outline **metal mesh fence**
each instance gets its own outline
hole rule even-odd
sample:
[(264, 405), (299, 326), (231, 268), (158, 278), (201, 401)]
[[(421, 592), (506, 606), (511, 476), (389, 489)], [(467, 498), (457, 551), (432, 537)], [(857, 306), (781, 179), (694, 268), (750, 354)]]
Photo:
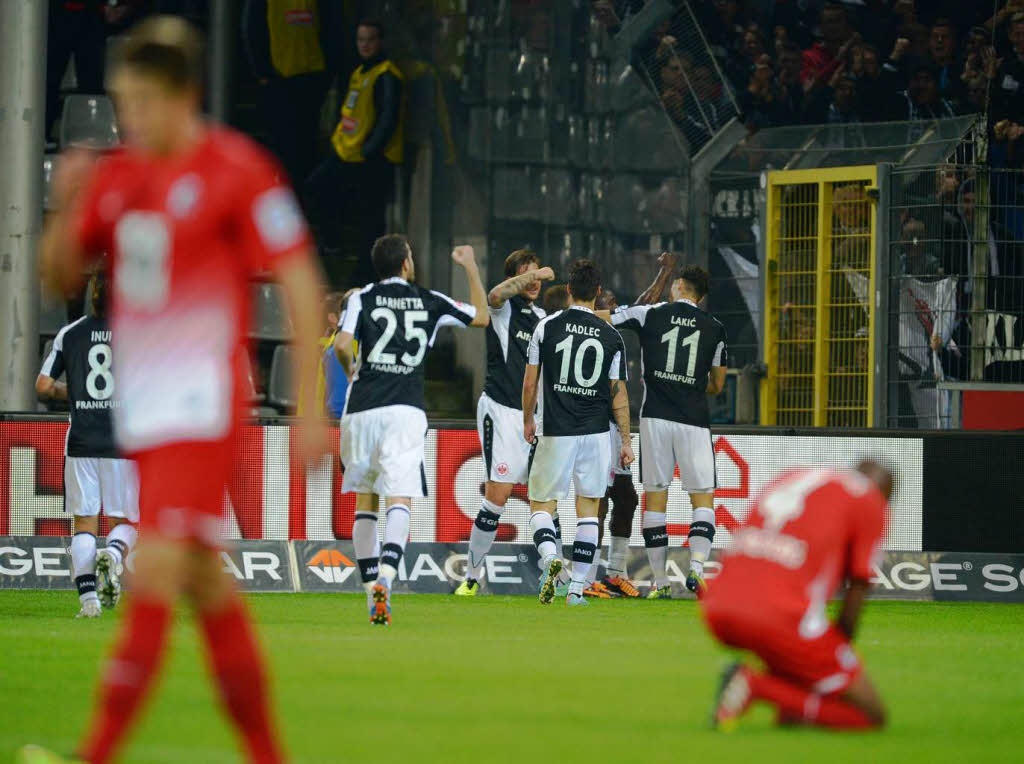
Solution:
[(887, 218), (890, 319), (888, 331), (888, 422), (891, 427), (945, 428), (953, 425), (956, 415), (951, 394), (940, 387), (942, 382), (1020, 384), (1024, 382), (1024, 172), (959, 164), (937, 164), (893, 170), (891, 177), (892, 201)]

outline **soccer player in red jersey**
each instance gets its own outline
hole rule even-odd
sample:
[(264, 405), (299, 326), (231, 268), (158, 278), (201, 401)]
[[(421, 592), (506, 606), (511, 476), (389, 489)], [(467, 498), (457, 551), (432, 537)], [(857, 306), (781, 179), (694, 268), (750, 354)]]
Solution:
[[(95, 713), (77, 756), (89, 762), (109, 762), (135, 720), (161, 663), (176, 598), (184, 594), (195, 610), (221, 698), (242, 737), (250, 762), (280, 762), (284, 756), (272, 725), (263, 663), (244, 605), (218, 557), (218, 528), (245, 394), (244, 361), (250, 278), (268, 272), (283, 285), (291, 306), (297, 344), (296, 378), (313, 412), (322, 289), (307, 230), (291, 192), (269, 155), (239, 133), (207, 123), (200, 114), (202, 45), (196, 32), (179, 18), (156, 16), (138, 25), (119, 48), (110, 83), (126, 145), (101, 159), (79, 150), (62, 158), (55, 183), (59, 206), (44, 230), (41, 253), (43, 272), (51, 286), (68, 291), (80, 281), (82, 267), (106, 251), (112, 259), (112, 325), (122, 404), (113, 420), (118, 444), (139, 466), (141, 530), (131, 596), (114, 651), (104, 671)], [(323, 452), (327, 432), (313, 420), (297, 430), (307, 456)], [(23, 761), (61, 761), (39, 748), (22, 752)]]
[[(701, 605), (709, 630), (723, 644), (755, 653), (766, 667), (760, 672), (737, 662), (724, 671), (711, 721), (719, 728), (732, 729), (753, 701), (762, 700), (777, 707), (779, 723), (814, 725), (842, 729), (882, 727), (886, 712), (875, 688), (850, 645), (872, 574), (872, 565), (881, 542), (887, 504), (893, 489), (893, 474), (877, 462), (865, 460), (853, 470), (803, 469), (786, 473), (760, 494), (747, 521), (734, 534), (734, 545), (724, 559), (722, 571), (711, 583)], [(825, 611), (828, 600), (845, 580), (848, 584), (839, 616), (832, 624)]]

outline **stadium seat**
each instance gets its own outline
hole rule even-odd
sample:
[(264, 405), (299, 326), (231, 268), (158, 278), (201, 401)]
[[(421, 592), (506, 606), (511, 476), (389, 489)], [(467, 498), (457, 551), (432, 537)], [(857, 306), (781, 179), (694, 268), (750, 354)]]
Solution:
[(292, 347), (282, 344), (275, 348), (272, 360), (268, 385), (268, 402), (279, 409), (292, 409), (296, 404), (296, 397), (292, 382), (291, 365), (291, 355), (294, 351)]
[(279, 285), (268, 283), (255, 284), (252, 290), (252, 317), (249, 334), (250, 338), (279, 342), (291, 340), (294, 335), (283, 290)]
[(47, 211), (51, 210), (51, 191), (52, 177), (56, 155), (50, 154), (44, 156), (43, 163), (43, 209)]
[(256, 385), (252, 364), (252, 359), (247, 351), (243, 356), (243, 361), (245, 368), (245, 378), (247, 401), (251, 404), (262, 403), (267, 398), (264, 394), (259, 392)]
[(67, 306), (63, 301), (52, 302), (45, 296), (40, 299), (38, 327), (39, 335), (53, 337), (68, 323)]
[(99, 147), (110, 147), (119, 144), (119, 133), (113, 106), (109, 98), (99, 95), (84, 95), (72, 94), (65, 98), (60, 120), (59, 135), (60, 146), (66, 147), (72, 144), (87, 144)]

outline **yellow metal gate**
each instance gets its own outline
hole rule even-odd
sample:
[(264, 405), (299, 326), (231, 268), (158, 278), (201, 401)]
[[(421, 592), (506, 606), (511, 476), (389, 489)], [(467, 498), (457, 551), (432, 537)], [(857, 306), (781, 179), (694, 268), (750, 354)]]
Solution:
[(761, 419), (763, 424), (799, 426), (867, 427), (873, 425), (874, 361), (876, 204), (868, 192), (876, 187), (875, 166), (768, 172), (767, 206), (764, 355), (769, 373), (761, 388)]

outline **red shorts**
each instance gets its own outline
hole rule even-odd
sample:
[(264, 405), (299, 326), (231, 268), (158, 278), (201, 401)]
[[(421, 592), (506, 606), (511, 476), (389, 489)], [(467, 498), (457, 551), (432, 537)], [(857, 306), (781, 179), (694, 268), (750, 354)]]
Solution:
[(140, 530), (166, 538), (189, 540), (214, 548), (219, 545), (226, 487), (230, 474), (234, 451), (232, 439), (217, 441), (173, 444), (137, 453), (134, 457), (138, 464), (139, 480)]
[(822, 695), (838, 693), (847, 688), (862, 670), (862, 666), (847, 637), (832, 624), (821, 636), (808, 639), (800, 636), (797, 623), (774, 623), (761, 617), (752, 617), (746, 612), (716, 608), (704, 608), (704, 616), (709, 629), (718, 640), (728, 646), (751, 651), (760, 657), (771, 673)]

